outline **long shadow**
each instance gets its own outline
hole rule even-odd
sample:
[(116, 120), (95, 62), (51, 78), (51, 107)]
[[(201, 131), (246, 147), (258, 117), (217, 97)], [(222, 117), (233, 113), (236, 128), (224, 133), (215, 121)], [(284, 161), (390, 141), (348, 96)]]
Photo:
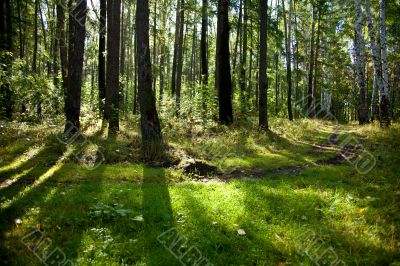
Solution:
[(99, 221), (90, 217), (90, 208), (96, 205), (100, 199), (104, 190), (104, 178), (100, 169), (98, 172), (99, 177), (96, 181), (84, 182), (70, 186), (58, 185), (57, 190), (53, 193), (52, 197), (40, 205), (41, 211), (38, 220), (45, 228), (45, 233), (52, 241), (53, 248), (60, 248), (65, 255), (66, 260), (71, 261), (76, 264), (76, 260), (80, 257), (83, 235), (91, 228), (103, 226), (103, 221)]
[[(54, 166), (57, 161), (57, 159), (61, 157), (65, 149), (58, 146), (54, 146), (49, 143), (47, 147), (46, 145), (37, 155), (23, 163), (16, 168), (5, 171), (1, 173), (0, 181), (3, 182), (7, 181), (11, 181), (9, 185), (6, 185), (2, 188), (0, 188), (0, 195), (1, 197), (5, 196), (6, 197), (10, 196), (9, 191), (17, 192), (13, 187), (18, 187), (21, 191), (27, 186), (32, 184), (50, 168)], [(17, 180), (13, 182), (11, 180), (17, 176)]]
[[(65, 252), (69, 259), (73, 260), (77, 257), (78, 249), (83, 231), (88, 227), (83, 225), (87, 222), (82, 218), (89, 210), (83, 210), (83, 212), (71, 217), (62, 216), (60, 212), (77, 209), (81, 202), (71, 203), (71, 199), (79, 198), (83, 195), (90, 194), (84, 191), (86, 187), (82, 186), (62, 193), (69, 196), (65, 199), (60, 201), (60, 196), (53, 196), (61, 190), (60, 185), (52, 181), (56, 176), (58, 171), (63, 172), (65, 166), (63, 161), (71, 159), (74, 155), (70, 154), (61, 161), (60, 160), (61, 156), (66, 149), (63, 144), (49, 138), (44, 149), (33, 158), (11, 171), (7, 171), (7, 176), (12, 177), (11, 175), (33, 167), (35, 168), (19, 177), (17, 181), (2, 189), (0, 192), (0, 196), (5, 195), (12, 197), (11, 204), (0, 210), (0, 229), (1, 233), (0, 240), (0, 261), (5, 263), (10, 262), (21, 261), (20, 265), (25, 264), (24, 258), (18, 252), (18, 246), (26, 249), (21, 242), (23, 235), (15, 236), (15, 232), (21, 234), (28, 233), (25, 223), (22, 228), (18, 230), (13, 229), (16, 225), (15, 221), (23, 217), (32, 208), (38, 208), (39, 212), (35, 221), (41, 226), (45, 227), (46, 235), (51, 236), (51, 240), (54, 245), (65, 247)], [(101, 180), (94, 182), (90, 187), (90, 193), (101, 194)], [(63, 225), (63, 230), (71, 230), (71, 238), (65, 238), (66, 234), (56, 234), (59, 227)], [(71, 206), (65, 209), (61, 208), (57, 213), (53, 211), (69, 202)], [(47, 178), (36, 185), (36, 182), (45, 174)], [(35, 256), (27, 251), (29, 256), (36, 260)], [(74, 149), (82, 142), (77, 142), (72, 149)], [(60, 166), (53, 169), (58, 162)], [(53, 160), (58, 157), (60, 161)], [(50, 190), (52, 195), (48, 197)], [(35, 229), (35, 224), (31, 226)], [(80, 233), (75, 233), (77, 229)], [(10, 236), (9, 232), (13, 232)]]
[(148, 265), (180, 265), (180, 262), (172, 255), (168, 249), (169, 244), (168, 241), (163, 244), (160, 240), (167, 231), (177, 227), (174, 218), (168, 186), (166, 182), (165, 173), (164, 169), (160, 168), (160, 174), (156, 181), (154, 177), (154, 171), (144, 166), (143, 171), (142, 198), (142, 211), (145, 224), (144, 225), (144, 240), (145, 242), (144, 251), (146, 255), (146, 261)]
[[(49, 191), (46, 187), (46, 183), (51, 179), (54, 173), (53, 173), (38, 186), (30, 188), (27, 186), (21, 188), (18, 186), (13, 186), (8, 193), (15, 196), (9, 206), (7, 206), (0, 210), (0, 244), (0, 260), (5, 263), (13, 263), (18, 260), (18, 248), (22, 246), (21, 239), (21, 235), (9, 234), (11, 229), (16, 226), (18, 226), (15, 222), (16, 220), (21, 218), (33, 207), (40, 207), (43, 203)], [(37, 173), (44, 173), (52, 167), (46, 168)], [(24, 189), (28, 187), (28, 191)], [(21, 194), (22, 190), (25, 193)]]

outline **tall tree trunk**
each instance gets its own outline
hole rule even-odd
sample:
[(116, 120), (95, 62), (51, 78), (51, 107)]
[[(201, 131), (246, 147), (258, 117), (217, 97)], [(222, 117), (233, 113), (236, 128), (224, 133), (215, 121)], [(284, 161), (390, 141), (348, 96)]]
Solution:
[[(249, 62), (248, 81), (248, 90), (250, 94), (250, 96), (253, 92), (252, 78), (253, 68), (253, 22), (254, 21), (250, 20), (250, 36), (249, 57)], [(257, 90), (256, 88), (254, 95), (255, 93), (255, 102), (252, 103), (252, 105), (256, 107), (255, 110), (258, 110), (258, 95)]]
[(241, 32), (242, 16), (243, 4), (243, 0), (239, 0), (239, 12), (237, 25), (236, 34), (236, 38), (234, 50), (233, 61), (233, 67), (234, 71), (236, 69), (236, 65), (238, 54), (239, 54), (238, 49), (240, 38)]
[(383, 88), (380, 92), (380, 120), (381, 126), (390, 126), (390, 101), (389, 97), (390, 93), (389, 87), (388, 70), (387, 48), (386, 33), (386, 27), (385, 23), (386, 17), (386, 0), (380, 0), (380, 8), (379, 27), (380, 35), (382, 67), (382, 78)]
[[(297, 105), (298, 100), (299, 86), (299, 43), (298, 28), (298, 24), (296, 8), (296, 0), (294, 0), (293, 7), (294, 7), (295, 31), (295, 36), (296, 42), (295, 46), (296, 54), (295, 60), (296, 60), (296, 77), (295, 84), (296, 82), (295, 88), (294, 99), (295, 105)], [(296, 106), (295, 107), (295, 114), (296, 112)]]
[(318, 25), (317, 29), (316, 48), (314, 62), (313, 61), (314, 67), (314, 73), (312, 87), (312, 93), (314, 101), (314, 107), (315, 117), (318, 110), (316, 110), (317, 88), (318, 67), (318, 62), (320, 49), (320, 45), (321, 25), (321, 20), (322, 14), (321, 7), (319, 7), (318, 12), (318, 19), (317, 21)]
[[(164, 71), (165, 66), (165, 62), (167, 50), (166, 42), (167, 36), (165, 35), (166, 31), (168, 34), (167, 25), (167, 13), (162, 11), (161, 15), (162, 23), (162, 34), (160, 40), (160, 71), (159, 73), (160, 77), (159, 102), (159, 106), (161, 106), (164, 92), (165, 80), (164, 82), (165, 76), (165, 69)], [(163, 8), (166, 10), (169, 3), (165, 0), (163, 2)]]
[[(375, 33), (373, 19), (370, 12), (370, 0), (366, 0), (366, 10), (368, 25), (368, 30), (370, 38), (370, 43), (372, 51), (372, 56), (374, 67), (374, 78), (372, 95), (371, 104), (371, 120), (374, 120), (376, 113), (376, 102), (377, 88), (380, 92), (383, 90), (382, 77), (381, 58), (380, 47), (380, 37), (375, 41)], [(378, 36), (380, 35), (378, 31)]]
[(355, 42), (356, 62), (357, 76), (358, 78), (359, 94), (358, 119), (360, 124), (368, 123), (368, 114), (367, 95), (365, 87), (365, 60), (364, 51), (365, 47), (364, 43), (362, 25), (363, 20), (361, 7), (360, 0), (355, 0), (356, 6), (356, 12), (355, 35)]
[(119, 70), (120, 68), (120, 76), (121, 76), (123, 80), (120, 84), (119, 103), (119, 105), (123, 105), (122, 109), (124, 113), (124, 106), (123, 107), (124, 102), (124, 95), (128, 92), (126, 91), (125, 90), (125, 80), (126, 82), (125, 75), (125, 59), (126, 51), (125, 36), (126, 26), (124, 26), (125, 21), (124, 14), (125, 5), (123, 1), (121, 3), (122, 7), (121, 16), (121, 26), (120, 35), (121, 33), (120, 40), (120, 59), (119, 61), (120, 65)]
[(119, 130), (119, 62), (120, 40), (120, 22), (121, 0), (107, 0), (107, 47), (106, 70), (106, 91), (104, 116), (106, 120), (109, 120), (109, 132), (112, 134)]
[(68, 82), (68, 69), (67, 46), (66, 42), (65, 23), (65, 9), (64, 11), (65, 2), (64, 0), (60, 0), (57, 4), (56, 8), (57, 10), (57, 26), (59, 46), (61, 68), (62, 80), (62, 84), (64, 103), (64, 110), (66, 113), (66, 105)]
[[(41, 23), (42, 28), (43, 38), (44, 50), (49, 54), (50, 54), (50, 50), (48, 46), (47, 39), (47, 35), (46, 33), (48, 29), (46, 29), (44, 20), (43, 15), (42, 9), (39, 5), (39, 11)], [(51, 73), (51, 64), (49, 59), (47, 57), (46, 59), (47, 73), (49, 77)]]
[(177, 65), (178, 53), (180, 29), (180, 17), (181, 11), (180, 13), (181, 7), (181, 1), (183, 0), (177, 0), (176, 14), (175, 33), (174, 51), (173, 58), (172, 68), (171, 87), (171, 94), (175, 96), (176, 90), (176, 77)]
[[(157, 1), (158, 0), (154, 1), (153, 18), (153, 53), (153, 58), (152, 62), (154, 67), (157, 63)], [(153, 89), (155, 96), (156, 94), (156, 83), (157, 79), (156, 68), (153, 68), (153, 73), (154, 71), (153, 78)]]
[[(279, 110), (279, 84), (280, 80), (279, 73), (279, 52), (278, 52), (280, 44), (278, 38), (276, 38), (276, 49), (274, 57), (275, 61), (275, 115), (277, 115)], [(279, 14), (278, 10), (279, 8), (279, 4), (280, 0), (276, 1), (276, 8), (277, 12), (276, 13), (276, 17), (277, 25), (275, 34), (278, 36), (279, 26)]]
[(182, 79), (183, 57), (183, 51), (184, 29), (184, 18), (185, 4), (184, 0), (180, 0), (181, 4), (180, 9), (179, 31), (177, 59), (176, 81), (176, 110), (178, 115), (179, 113), (180, 107), (181, 89)]
[(264, 131), (268, 130), (268, 124), (267, 103), (268, 99), (267, 92), (267, 75), (266, 77), (267, 68), (267, 23), (268, 5), (267, 0), (260, 0), (260, 39), (259, 70), (259, 83), (258, 81), (259, 87), (259, 129)]
[(85, 25), (86, 21), (86, 11), (87, 5), (86, 0), (80, 0), (74, 8), (71, 16), (75, 18), (69, 21), (73, 24), (74, 31), (73, 38), (73, 43), (69, 43), (72, 47), (68, 62), (68, 73), (69, 77), (66, 101), (66, 114), (65, 133), (73, 133), (79, 131), (80, 127), (80, 122), (79, 118), (80, 114), (81, 94), (82, 76), (84, 52), (85, 37), (86, 31)]
[(100, 114), (104, 115), (104, 108), (105, 94), (106, 82), (105, 63), (106, 57), (105, 59), (106, 35), (106, 31), (107, 9), (107, 0), (100, 0), (100, 11), (99, 36), (98, 59), (98, 74), (99, 104), (99, 108)]
[(35, 6), (34, 25), (34, 43), (33, 58), (32, 71), (35, 72), (37, 71), (37, 61), (38, 43), (38, 14), (39, 0), (35, 0)]
[(292, 5), (292, 1), (290, 0), (289, 15), (288, 20), (287, 22), (284, 0), (282, 0), (282, 4), (284, 15), (283, 13), (284, 18), (285, 36), (286, 57), (287, 77), (287, 83), (288, 87), (287, 96), (287, 100), (288, 116), (290, 121), (294, 120), (293, 119), (292, 106), (291, 100), (292, 96), (292, 82), (291, 61), (291, 27)]
[(248, 1), (244, 0), (244, 9), (243, 30), (242, 28), (243, 35), (242, 52), (241, 56), (240, 69), (240, 89), (241, 107), (241, 111), (244, 112), (247, 105), (247, 97), (248, 99), (246, 84), (246, 74), (247, 52), (247, 31), (248, 9)]
[(202, 0), (202, 15), (201, 34), (200, 53), (201, 61), (202, 93), (203, 111), (205, 112), (207, 110), (208, 88), (208, 56), (207, 45), (208, 23), (208, 0)]
[(216, 47), (216, 86), (218, 91), (219, 107), (219, 120), (221, 123), (229, 125), (233, 122), (232, 101), (232, 89), (231, 70), (230, 65), (229, 42), (229, 23), (228, 16), (229, 4), (229, 0), (218, 0), (217, 36)]
[(310, 47), (310, 51), (308, 81), (308, 89), (307, 102), (307, 106), (308, 112), (307, 110), (308, 117), (313, 118), (315, 118), (316, 114), (315, 105), (315, 94), (313, 94), (313, 87), (314, 57), (314, 50), (315, 40), (314, 42), (315, 34), (315, 20), (316, 14), (315, 9), (316, 9), (315, 5), (314, 0), (312, 0), (312, 14), (313, 12), (312, 19), (311, 34)]
[(149, 34), (149, 5), (148, 0), (137, 0), (136, 17), (136, 37), (138, 61), (138, 78), (139, 96), (141, 119), (142, 147), (144, 155), (150, 158), (155, 156), (162, 141), (161, 129), (155, 102), (155, 98), (152, 89), (152, 70), (150, 57)]
[(135, 30), (134, 49), (134, 75), (133, 102), (133, 115), (138, 114), (138, 63), (137, 44), (137, 27), (135, 23)]
[[(11, 52), (13, 51), (13, 42), (12, 13), (12, 9), (11, 5), (10, 0), (5, 0), (0, 3), (0, 52), (6, 51), (10, 53), (5, 53), (2, 57), (1, 66), (4, 75), (10, 75), (9, 70), (10, 72), (12, 62), (13, 60)], [(0, 86), (0, 95), (1, 103), (0, 112), (4, 108), (5, 115), (7, 119), (12, 119), (13, 107), (13, 93), (8, 82), (3, 82)], [(3, 79), (3, 76), (0, 77), (3, 81), (8, 79)]]
[(20, 58), (21, 60), (24, 56), (24, 52), (23, 35), (22, 24), (21, 7), (21, 0), (17, 0), (18, 19), (19, 37), (19, 48)]

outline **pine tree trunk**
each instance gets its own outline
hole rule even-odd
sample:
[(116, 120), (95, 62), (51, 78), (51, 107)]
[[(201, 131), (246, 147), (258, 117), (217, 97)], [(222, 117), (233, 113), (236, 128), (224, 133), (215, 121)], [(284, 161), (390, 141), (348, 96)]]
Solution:
[[(296, 0), (294, 2), (295, 29), (295, 34), (296, 42), (295, 46), (296, 54), (295, 61), (296, 59), (296, 79), (295, 84), (296, 82), (295, 88), (294, 99), (295, 105), (297, 105), (298, 101), (299, 87), (299, 43), (298, 28), (298, 24), (296, 8)], [(295, 107), (295, 117), (296, 115), (296, 106)]]
[[(6, 0), (0, 3), (0, 52), (13, 52), (12, 27), (12, 9), (11, 5), (10, 0)], [(13, 93), (9, 83), (1, 76), (0, 78), (5, 81), (0, 84), (0, 100), (1, 98), (0, 115), (3, 111), (4, 107), (5, 117), (11, 120), (12, 119), (14, 99), (13, 98)], [(2, 55), (2, 60), (0, 65), (1, 69), (5, 75), (10, 75), (11, 66), (13, 59), (11, 53), (6, 53)]]
[(240, 91), (241, 107), (241, 111), (244, 112), (247, 105), (247, 100), (248, 96), (247, 93), (246, 78), (246, 74), (247, 52), (247, 30), (248, 10), (247, 12), (248, 6), (248, 1), (244, 0), (244, 12), (243, 27), (242, 34), (243, 32), (242, 52), (241, 56), (242, 56), (240, 64)]
[(360, 4), (360, 0), (355, 0), (356, 6), (356, 15), (355, 32), (356, 36), (355, 41), (356, 63), (356, 67), (358, 80), (359, 92), (359, 97), (358, 116), (359, 124), (363, 124), (368, 123), (368, 114), (367, 95), (365, 87), (365, 59), (364, 50), (365, 48), (363, 36), (362, 25), (363, 20), (361, 7)]
[(242, 19), (243, 1), (245, 0), (239, 0), (239, 12), (237, 25), (236, 34), (236, 38), (234, 50), (233, 61), (233, 68), (235, 71), (236, 67), (237, 60), (238, 54), (238, 48), (241, 35), (241, 27)]
[[(158, 0), (154, 1), (153, 18), (153, 53), (153, 66), (156, 66), (157, 62), (157, 1)], [(157, 79), (156, 68), (153, 68), (153, 73), (154, 71), (153, 78), (153, 91), (156, 96), (156, 83)]]
[(35, 5), (34, 24), (34, 43), (33, 58), (32, 71), (35, 73), (37, 70), (37, 61), (38, 43), (38, 12), (39, 0), (35, 0)]
[[(280, 80), (279, 75), (279, 55), (278, 51), (279, 47), (279, 41), (277, 38), (276, 45), (276, 49), (274, 57), (275, 61), (275, 115), (277, 115), (279, 110), (279, 84)], [(279, 12), (276, 12), (276, 17), (277, 25), (275, 34), (278, 35), (279, 27)], [(280, 9), (279, 8), (279, 1), (276, 1), (276, 10)]]
[(317, 104), (316, 100), (317, 98), (317, 87), (318, 67), (318, 62), (320, 50), (320, 45), (321, 25), (321, 19), (322, 13), (321, 8), (319, 8), (318, 13), (318, 22), (317, 20), (318, 25), (317, 29), (316, 48), (314, 62), (313, 61), (314, 67), (314, 73), (312, 87), (312, 96), (314, 100), (314, 105), (313, 109), (315, 113), (314, 116), (316, 117), (318, 111), (316, 106)]
[(107, 47), (106, 70), (106, 88), (104, 118), (109, 121), (109, 132), (114, 133), (119, 130), (119, 63), (120, 41), (120, 20), (121, 0), (107, 0)]
[(388, 68), (387, 50), (386, 31), (386, 27), (385, 23), (386, 17), (386, 0), (380, 0), (380, 11), (379, 24), (380, 38), (381, 48), (382, 70), (382, 78), (383, 88), (380, 92), (380, 120), (381, 126), (386, 126), (386, 127), (390, 126), (390, 113), (389, 108), (390, 101), (389, 97), (390, 93), (389, 89)]
[(285, 36), (286, 57), (287, 77), (287, 83), (288, 87), (287, 96), (287, 100), (288, 116), (290, 121), (294, 120), (293, 119), (292, 106), (291, 100), (292, 96), (292, 81), (291, 60), (291, 25), (292, 5), (292, 1), (290, 0), (289, 14), (288, 21), (287, 21), (286, 17), (286, 13), (285, 9), (284, 0), (282, 0), (282, 4), (284, 15), (283, 13), (284, 18)]
[(106, 33), (107, 8), (106, 0), (100, 0), (100, 16), (99, 33), (99, 37), (98, 60), (98, 78), (99, 100), (99, 106), (100, 114), (104, 114), (105, 89), (106, 85), (105, 61)]
[(21, 60), (24, 56), (24, 52), (23, 35), (22, 25), (21, 8), (21, 0), (17, 0), (18, 19), (19, 37), (19, 48), (20, 58)]
[(178, 40), (179, 40), (178, 44), (177, 59), (176, 82), (176, 108), (177, 114), (179, 114), (180, 108), (181, 89), (182, 81), (183, 56), (183, 52), (184, 30), (184, 18), (185, 4), (184, 0), (180, 0), (181, 4), (180, 5), (180, 11), (179, 28), (177, 28), (179, 31), (179, 36)]
[(123, 25), (127, 22), (125, 22), (124, 13), (125, 6), (124, 2), (121, 2), (122, 7), (121, 16), (120, 45), (120, 58), (119, 62), (120, 66), (119, 68), (120, 72), (120, 76), (122, 77), (122, 82), (120, 82), (119, 103), (120, 106), (122, 105), (122, 109), (121, 106), (120, 108), (124, 113), (124, 101), (123, 101), (125, 93), (126, 93), (124, 83), (125, 85), (125, 61), (126, 51), (125, 36), (126, 26)]
[(175, 33), (174, 50), (172, 68), (171, 87), (171, 94), (175, 96), (176, 90), (176, 75), (177, 67), (178, 53), (180, 29), (180, 17), (181, 11), (180, 13), (181, 5), (181, 0), (177, 0), (176, 14)]
[(138, 114), (138, 63), (137, 44), (137, 28), (135, 23), (135, 30), (134, 49), (134, 75), (133, 102), (133, 113), (134, 115)]
[(85, 38), (86, 30), (85, 26), (86, 20), (86, 0), (80, 0), (73, 10), (71, 16), (75, 18), (69, 21), (73, 23), (74, 32), (70, 51), (68, 66), (68, 74), (69, 76), (68, 87), (66, 95), (66, 120), (64, 132), (67, 133), (74, 133), (80, 130), (80, 122), (79, 118), (80, 114), (81, 94), (82, 76), (84, 52)]
[(201, 78), (202, 86), (202, 95), (203, 111), (205, 112), (207, 109), (208, 87), (208, 56), (207, 45), (208, 23), (208, 0), (202, 0), (202, 13), (201, 36), (200, 51), (201, 63), (201, 74), (202, 80)]
[(138, 80), (139, 96), (141, 119), (142, 147), (144, 156), (147, 157), (152, 158), (157, 155), (162, 139), (160, 124), (156, 108), (154, 95), (152, 91), (152, 70), (150, 57), (149, 34), (149, 5), (148, 0), (137, 0), (136, 17), (136, 37), (138, 61)]
[(307, 106), (308, 112), (307, 110), (308, 117), (313, 118), (315, 118), (316, 114), (315, 105), (315, 96), (313, 93), (313, 87), (314, 57), (314, 48), (315, 42), (314, 44), (315, 32), (315, 15), (316, 17), (315, 6), (314, 1), (312, 1), (312, 14), (313, 12), (312, 19), (311, 33), (310, 50), (309, 66), (308, 81), (308, 89), (307, 102)]
[(57, 26), (60, 55), (60, 60), (62, 79), (62, 84), (64, 103), (64, 110), (66, 106), (67, 91), (68, 85), (68, 66), (67, 49), (65, 28), (65, 11), (64, 9), (65, 1), (61, 0), (59, 1), (56, 8), (57, 10)]
[(260, 38), (259, 71), (259, 83), (258, 81), (259, 87), (259, 129), (264, 131), (268, 131), (268, 124), (267, 103), (268, 99), (267, 92), (267, 78), (266, 74), (267, 68), (267, 49), (266, 45), (267, 41), (267, 17), (268, 7), (267, 0), (260, 0)]
[(218, 91), (219, 107), (219, 121), (224, 124), (228, 125), (233, 122), (232, 103), (232, 89), (231, 70), (230, 65), (229, 42), (229, 23), (228, 16), (229, 4), (229, 0), (218, 0), (217, 28), (216, 59), (216, 86)]

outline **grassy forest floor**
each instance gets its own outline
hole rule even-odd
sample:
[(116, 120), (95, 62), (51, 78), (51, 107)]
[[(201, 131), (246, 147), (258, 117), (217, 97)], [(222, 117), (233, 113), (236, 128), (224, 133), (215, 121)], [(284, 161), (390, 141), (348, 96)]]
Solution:
[[(81, 265), (193, 265), (194, 260), (203, 258), (199, 265), (210, 263), (217, 265), (400, 265), (400, 152), (400, 124), (395, 124), (389, 129), (382, 130), (375, 124), (360, 127), (356, 125), (335, 125), (329, 122), (303, 119), (290, 123), (283, 119), (272, 119), (270, 134), (258, 133), (255, 121), (242, 122), (229, 128), (210, 123), (202, 124), (192, 121), (173, 121), (165, 124), (163, 132), (168, 148), (165, 156), (145, 165), (140, 159), (140, 138), (135, 117), (121, 121), (121, 131), (116, 137), (108, 138), (98, 123), (84, 123), (83, 135), (66, 145), (60, 136), (62, 124), (59, 120), (37, 124), (0, 122), (0, 265), (37, 265), (66, 260)], [(199, 159), (215, 169), (202, 177), (195, 173), (187, 173), (179, 166)], [(351, 158), (366, 151), (372, 155), (377, 164), (368, 172), (352, 159), (344, 160), (341, 154)]]

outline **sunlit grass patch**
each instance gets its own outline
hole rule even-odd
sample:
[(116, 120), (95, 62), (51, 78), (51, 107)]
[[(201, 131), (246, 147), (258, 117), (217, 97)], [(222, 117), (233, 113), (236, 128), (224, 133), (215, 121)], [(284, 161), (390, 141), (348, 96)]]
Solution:
[[(398, 177), (398, 125), (388, 130), (381, 130), (375, 126), (356, 127), (339, 125), (340, 134), (355, 136), (377, 159), (378, 163), (370, 173), (360, 174), (351, 163), (345, 162), (335, 165), (321, 165), (314, 162), (332, 157), (336, 151), (315, 149), (311, 145), (327, 142), (334, 126), (331, 122), (301, 120), (290, 123), (278, 119), (271, 122), (272, 133), (265, 134), (235, 124), (232, 128), (193, 125), (191, 131), (186, 131), (189, 125), (166, 132), (166, 139), (172, 147), (193, 157), (204, 159), (228, 172), (237, 169), (265, 173), (290, 166), (309, 165), (298, 172), (261, 176), (257, 179), (202, 182), (174, 168), (151, 167), (142, 162), (135, 152), (140, 146), (140, 139), (128, 120), (115, 139), (108, 139), (93, 129), (86, 135), (88, 143), (81, 139), (67, 147), (57, 141), (54, 135), (43, 136), (45, 148), (23, 163), (1, 173), (1, 184), (9, 179), (11, 183), (0, 189), (0, 264), (29, 265), (41, 265), (40, 261), (20, 240), (38, 227), (52, 242), (52, 248), (59, 247), (67, 258), (80, 265), (180, 265), (179, 261), (156, 238), (173, 227), (185, 241), (179, 248), (184, 252), (195, 246), (213, 265), (315, 265), (327, 250), (349, 265), (394, 265), (400, 261), (399, 210), (400, 185)], [(60, 158), (64, 152), (81, 147), (84, 154), (94, 154), (101, 150), (107, 159), (94, 169), (76, 159)], [(25, 149), (11, 155), (2, 167), (8, 165), (21, 156)], [(209, 140), (212, 148), (207, 150)], [(125, 130), (134, 130), (129, 135)]]

